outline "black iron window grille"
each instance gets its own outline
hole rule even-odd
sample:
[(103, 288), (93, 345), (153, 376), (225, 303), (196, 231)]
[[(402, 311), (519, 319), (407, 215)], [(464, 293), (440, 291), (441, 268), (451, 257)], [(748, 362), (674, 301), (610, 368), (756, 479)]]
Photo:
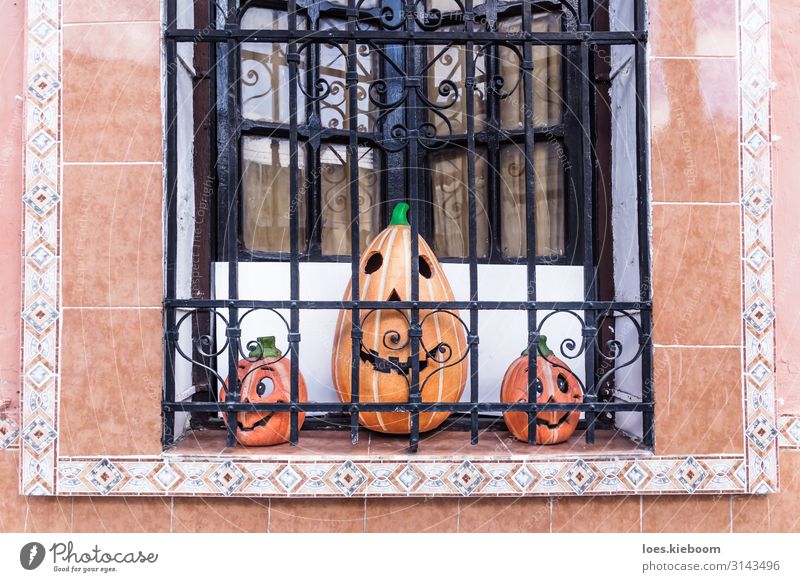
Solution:
[[(645, 0), (622, 2), (631, 11), (628, 26), (609, 26), (609, 0), (335, 0), (225, 0), (218, 2), (168, 0), (166, 17), (167, 239), (163, 429), (165, 446), (173, 445), (185, 414), (207, 424), (224, 423), (229, 447), (236, 443), (237, 415), (246, 412), (289, 412), (291, 421), (290, 443), (299, 443), (299, 415), (325, 415), (325, 424), (350, 430), (354, 444), (358, 439), (360, 412), (399, 411), (410, 413), (409, 449), (418, 450), (421, 413), (448, 410), (478, 443), (482, 423), (496, 424), (498, 412), (524, 411), (533, 429), (539, 412), (580, 410), (587, 443), (594, 443), (597, 428), (614, 427), (617, 413), (632, 417), (645, 447), (653, 444), (652, 350), (645, 88)], [(359, 373), (352, 375), (352, 403), (299, 401), (303, 313), (341, 310), (350, 313), (351, 365), (358, 370), (364, 322), (381, 310), (402, 313), (408, 329), (394, 330), (409, 355), (407, 399), (399, 402), (359, 402)], [(505, 403), (481, 399), (479, 354), (481, 314), (490, 311), (527, 320), (528, 402)], [(365, 244), (385, 226), (391, 209), (400, 202), (410, 202), (410, 297), (366, 302), (361, 296), (359, 267)], [(289, 402), (241, 403), (237, 367), (258, 343), (242, 331), (256, 314), (268, 314), (286, 330), (283, 356), (290, 359)], [(423, 401), (421, 391), (422, 322), (433, 311), (447, 313), (463, 326), (468, 343), (462, 354), (448, 346), (426, 363), (446, 367), (469, 361), (468, 398), (458, 402)], [(537, 348), (548, 327), (566, 319), (575, 333), (559, 342), (557, 355), (581, 367), (583, 400), (572, 404), (536, 402)], [(427, 302), (420, 299), (420, 233), (442, 258), (467, 265), (467, 299)], [(629, 179), (619, 178), (610, 158), (612, 116), (608, 88), (623, 66), (630, 73)], [(325, 260), (350, 263), (350, 299), (312, 301), (301, 294), (301, 263)], [(240, 263), (267, 260), (286, 263), (286, 295), (277, 299), (240, 297)], [(525, 267), (526, 296), (517, 300), (480, 299), (479, 265), (510, 262)], [(540, 265), (573, 265), (583, 270), (581, 300), (540, 300), (536, 275)], [(617, 261), (611, 230), (624, 227), (626, 261)], [(627, 196), (626, 216), (614, 218), (614, 203)], [(216, 403), (223, 386), (225, 403)]]

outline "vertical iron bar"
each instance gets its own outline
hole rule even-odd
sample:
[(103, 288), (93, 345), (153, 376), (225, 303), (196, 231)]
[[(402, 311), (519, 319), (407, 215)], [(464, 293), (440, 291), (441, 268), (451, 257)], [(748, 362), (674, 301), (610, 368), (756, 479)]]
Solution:
[[(487, 206), (491, 235), (490, 240), (489, 257), (499, 261), (503, 260), (502, 234), (504, 225), (502, 223), (502, 179), (500, 167), (500, 139), (501, 125), (499, 89), (495, 87), (495, 81), (499, 76), (498, 46), (492, 44), (486, 44), (484, 51), (484, 57), (486, 97), (486, 117), (484, 128), (487, 134), (487, 172), (486, 181), (488, 188)], [(497, 0), (488, 0), (485, 5), (486, 32), (497, 32), (498, 21), (497, 8)]]
[[(385, 167), (384, 177), (382, 181), (384, 185), (384, 214), (389, 215), (397, 203), (405, 201), (407, 196), (406, 181), (406, 152), (402, 149), (398, 151), (389, 151), (383, 152), (383, 161)], [(381, 53), (385, 54), (388, 59), (382, 59), (381, 65), (382, 71), (382, 78), (386, 84), (386, 94), (383, 100), (387, 103), (393, 103), (401, 99), (404, 91), (404, 76), (388, 62), (389, 58), (401, 68), (404, 61), (405, 50), (404, 41), (400, 38), (397, 44), (385, 45), (381, 46)], [(391, 133), (392, 128), (406, 123), (404, 107), (400, 106), (381, 112), (385, 117), (381, 125), (382, 141), (390, 142), (394, 139)], [(404, 0), (382, 0), (381, 7), (385, 10), (390, 10), (399, 18), (403, 18)], [(398, 36), (402, 35), (398, 30)]]
[[(298, 208), (300, 197), (303, 193), (299, 187), (298, 172), (299, 174), (298, 143), (297, 101), (298, 67), (300, 60), (296, 42), (292, 41), (287, 46), (287, 60), (289, 71), (290, 136), (289, 140), (290, 166), (289, 192), (290, 200), (289, 211), (290, 233), (290, 331), (289, 338), (291, 358), (290, 365), (290, 445), (296, 445), (299, 437), (299, 421), (297, 404), (299, 399), (299, 343), (300, 339), (298, 302), (300, 285), (299, 276), (299, 247)], [(288, 0), (288, 28), (294, 33), (297, 29), (297, 0)]]
[[(167, 199), (166, 203), (167, 225), (166, 278), (166, 298), (171, 299), (176, 298), (177, 287), (176, 270), (177, 248), (177, 72), (177, 42), (169, 37), (166, 42), (167, 94), (166, 112), (167, 138), (166, 164), (167, 168)], [(175, 345), (177, 341), (176, 312), (174, 307), (170, 306), (165, 309), (165, 326), (166, 330), (164, 348), (165, 371), (164, 386), (164, 401), (171, 402), (175, 400)], [(162, 415), (162, 445), (168, 447), (174, 444), (175, 432), (175, 414), (173, 410), (163, 410)], [(167, 5), (166, 20), (167, 30), (176, 29), (176, 0), (168, 0)]]
[[(465, 90), (466, 108), (468, 192), (470, 301), (478, 301), (477, 234), (477, 212), (475, 176), (474, 96), (475, 72), (473, 51), (474, 43), (469, 40), (465, 45), (466, 68)], [(470, 309), (470, 320), (468, 344), (470, 363), (470, 402), (475, 405), (479, 402), (479, 380), (478, 327), (479, 312), (473, 305)], [(466, 0), (464, 17), (467, 36), (471, 36), (474, 30), (473, 0)], [(478, 444), (478, 408), (473, 406), (470, 416), (471, 444)]]
[[(410, 230), (411, 246), (411, 297), (412, 305), (419, 301), (419, 208), (420, 202), (418, 176), (419, 161), (418, 141), (420, 134), (419, 125), (425, 121), (419, 117), (424, 114), (417, 110), (417, 89), (420, 83), (409, 83), (410, 79), (416, 79), (416, 43), (411, 39), (405, 44), (406, 81), (408, 87), (406, 117), (406, 125), (408, 129), (407, 149), (408, 153), (408, 176), (407, 185), (411, 210)], [(409, 336), (410, 342), (411, 376), (409, 395), (409, 401), (412, 405), (409, 445), (411, 452), (416, 452), (419, 444), (419, 406), (421, 402), (419, 356), (420, 339), (422, 334), (419, 322), (419, 309), (414, 305), (411, 310)], [(405, 25), (410, 39), (416, 29), (414, 17), (416, 8), (414, 0), (405, 0)]]
[[(580, 113), (582, 144), (583, 234), (584, 300), (588, 302), (596, 300), (596, 274), (594, 260), (593, 158), (592, 145), (592, 123), (590, 103), (591, 97), (591, 58), (588, 40), (583, 37), (580, 46), (581, 88), (581, 109)], [(587, 344), (584, 354), (585, 362), (585, 383), (587, 391), (583, 399), (594, 407), (597, 400), (596, 347), (597, 327), (597, 312), (588, 309), (584, 314), (583, 339)], [(580, 0), (580, 18), (579, 31), (588, 33), (591, 29), (591, 14), (589, 8), (589, 0)], [(594, 444), (595, 434), (596, 412), (592, 409), (585, 413), (586, 425), (586, 443)]]
[[(355, 40), (349, 40), (348, 45), (346, 83), (348, 91), (348, 133), (349, 137), (348, 150), (348, 175), (350, 191), (351, 221), (350, 225), (351, 245), (351, 278), (352, 300), (356, 303), (359, 299), (360, 232), (359, 179), (358, 125), (358, 93), (357, 46)], [(355, 306), (351, 313), (352, 363), (351, 374), (351, 402), (355, 404), (350, 417), (352, 445), (357, 443), (359, 429), (357, 404), (360, 398), (360, 358), (359, 358), (361, 343), (360, 310)], [(348, 0), (348, 31), (353, 32), (357, 31), (357, 21), (356, 0)]]
[[(651, 265), (649, 229), (648, 171), (647, 115), (646, 102), (647, 93), (646, 72), (646, 48), (643, 42), (637, 42), (635, 46), (636, 87), (637, 184), (638, 237), (640, 284), (640, 301), (650, 303), (652, 296), (650, 272)], [(648, 309), (642, 309), (640, 313), (643, 337), (639, 341), (644, 343), (642, 355), (642, 401), (649, 404), (654, 404), (652, 361), (653, 357), (652, 334), (652, 312)], [(651, 449), (654, 445), (654, 415), (652, 409), (643, 412), (643, 444)], [(646, 17), (644, 0), (635, 0), (634, 28), (640, 32), (646, 29)]]
[[(527, 266), (527, 301), (535, 302), (537, 295), (536, 266), (536, 236), (535, 177), (534, 102), (534, 76), (533, 49), (530, 42), (523, 42), (523, 62), (521, 66), (524, 84), (525, 163), (526, 175), (525, 179), (526, 195), (526, 244)], [(538, 370), (537, 361), (539, 340), (538, 313), (535, 309), (527, 309), (528, 356), (528, 403), (537, 403), (537, 382)], [(528, 32), (532, 30), (532, 19), (533, 1), (525, 0), (523, 7), (523, 31)], [(528, 444), (536, 444), (536, 411), (527, 413), (528, 427)]]
[[(223, 110), (218, 113), (226, 119), (219, 135), (223, 149), (220, 155), (224, 160), (220, 175), (220, 193), (227, 198), (225, 244), (224, 251), (228, 269), (228, 298), (229, 302), (228, 321), (226, 332), (228, 343), (228, 390), (226, 390), (226, 403), (236, 402), (240, 401), (240, 388), (238, 378), (238, 353), (241, 333), (236, 302), (238, 298), (238, 195), (239, 173), (239, 142), (238, 59), (238, 41), (229, 39), (224, 46), (222, 60), (226, 66), (222, 72), (223, 90), (218, 93), (218, 108), (221, 103)], [(227, 446), (236, 446), (237, 414), (230, 410), (226, 417), (227, 439)], [(228, 0), (225, 16), (225, 29), (233, 29), (237, 27), (236, 16), (237, 4), (236, 0)]]
[[(320, 139), (321, 119), (318, 81), (320, 80), (321, 62), (321, 49), (319, 44), (313, 43), (306, 46), (308, 71), (306, 77), (307, 92), (312, 96), (307, 97), (306, 118), (309, 134), (309, 141), (306, 148), (307, 188), (308, 214), (306, 224), (308, 256), (319, 260), (322, 254), (322, 224), (321, 147)], [(319, 15), (318, 6), (309, 7), (308, 28), (312, 30), (318, 30), (319, 24)]]

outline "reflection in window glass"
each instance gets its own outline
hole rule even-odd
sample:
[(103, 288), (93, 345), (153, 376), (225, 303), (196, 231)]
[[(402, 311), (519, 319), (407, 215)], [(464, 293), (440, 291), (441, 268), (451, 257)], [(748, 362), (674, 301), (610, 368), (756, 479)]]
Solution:
[[(428, 48), (428, 61), (425, 79), (427, 90), (427, 99), (432, 105), (429, 115), (430, 122), (435, 126), (437, 136), (444, 137), (453, 134), (465, 134), (467, 130), (466, 80), (466, 59), (467, 53), (463, 45), (433, 45)], [(475, 85), (473, 94), (474, 104), (475, 131), (480, 131), (484, 128), (486, 97), (485, 72), (484, 74), (485, 55), (477, 49), (472, 53), (475, 66)]]
[[(563, 151), (560, 146), (547, 143), (542, 143), (535, 146), (533, 160), (535, 176), (536, 244), (536, 255), (541, 256), (563, 255), (565, 251), (564, 173), (562, 161)], [(502, 252), (505, 257), (525, 257), (527, 253), (526, 226), (525, 150), (523, 144), (512, 144), (501, 147), (499, 172), (501, 179), (501, 210)]]
[[(320, 156), (321, 172), (320, 176), (322, 199), (322, 255), (348, 255), (351, 251), (351, 205), (349, 167), (349, 158), (346, 146), (329, 144), (322, 147)], [(360, 248), (361, 252), (381, 229), (380, 221), (378, 157), (372, 148), (360, 148), (358, 164)]]
[[(268, 252), (290, 252), (289, 214), (291, 201), (289, 147), (288, 140), (268, 138), (244, 137), (242, 141), (242, 235), (244, 247), (253, 251)], [(298, 150), (298, 182), (299, 190), (297, 194), (300, 249), (304, 251), (305, 243), (306, 206), (304, 180), (305, 159), (304, 150), (301, 146)]]
[[(561, 49), (556, 46), (533, 46), (533, 67), (534, 83), (533, 90), (534, 110), (533, 123), (536, 128), (560, 123), (562, 106), (562, 66)], [(522, 47), (518, 46), (516, 50), (503, 46), (497, 50), (498, 74), (502, 80), (500, 116), (502, 127), (509, 129), (524, 129), (524, 84), (520, 74)], [(540, 12), (533, 15), (532, 32), (557, 32), (561, 30), (560, 14), (556, 13)], [(502, 32), (520, 32), (522, 28), (522, 20), (520, 16), (500, 20), (498, 30)]]
[[(342, 48), (327, 44), (321, 44), (318, 48), (319, 69), (317, 73), (321, 84), (318, 94), (325, 96), (319, 102), (321, 126), (325, 128), (349, 130), (349, 92), (346, 86), (347, 59), (344, 52), (346, 45)], [(358, 56), (356, 63), (358, 80), (357, 87), (357, 130), (361, 132), (373, 131), (374, 109), (369, 99), (369, 90), (379, 70), (377, 52), (367, 45), (357, 45), (356, 49)]]
[[(430, 168), (432, 184), (432, 194), (434, 233), (433, 247), (438, 258), (465, 257), (469, 256), (469, 208), (468, 175), (468, 153), (464, 150), (448, 150), (430, 155)], [(476, 230), (477, 234), (477, 252), (479, 257), (487, 256), (489, 247), (488, 228), (487, 190), (485, 181), (486, 161), (481, 150), (475, 157)]]
[[(289, 98), (289, 69), (286, 57), (287, 46), (283, 43), (252, 43), (244, 42), (241, 48), (241, 91), (242, 115), (248, 120), (276, 123), (288, 123), (290, 115)], [(242, 19), (242, 27), (247, 29), (280, 30), (289, 27), (286, 12), (260, 8), (248, 9)], [(305, 97), (298, 87), (297, 94), (297, 104), (298, 122), (305, 122)], [(298, 67), (298, 77), (305, 78), (305, 66), (302, 58)], [(304, 28), (303, 19), (298, 19), (298, 28)]]

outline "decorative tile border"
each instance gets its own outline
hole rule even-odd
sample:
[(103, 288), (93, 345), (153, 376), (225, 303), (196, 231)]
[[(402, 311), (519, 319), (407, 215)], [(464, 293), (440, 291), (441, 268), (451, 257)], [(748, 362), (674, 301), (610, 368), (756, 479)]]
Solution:
[(6, 415), (0, 415), (0, 450), (9, 449), (16, 449), (19, 445), (19, 428), (13, 418)]
[(432, 496), (525, 496), (643, 494), (717, 494), (746, 492), (746, 461), (742, 456), (648, 457), (635, 458), (553, 459), (512, 458), (496, 460), (483, 460), (321, 459), (317, 460), (224, 458), (196, 460), (189, 458), (59, 458), (58, 492), (63, 495), (97, 495), (297, 497)]
[(739, 0), (740, 35), (741, 211), (743, 242), (743, 269), (744, 405), (744, 426), (746, 438), (747, 490), (756, 493), (768, 493), (778, 490), (778, 434), (775, 397), (775, 343), (771, 173), (770, 78), (770, 45), (769, 0)]
[(779, 419), (779, 436), (778, 434), (779, 446), (782, 448), (796, 449), (800, 450), (800, 416), (796, 415), (782, 415)]
[(61, 15), (58, 0), (27, 2), (27, 66), (24, 222), (23, 392), (21, 429), (7, 422), (0, 429), (0, 436), (21, 446), (21, 492), (30, 495), (111, 495), (296, 496), (478, 496), (560, 495), (768, 493), (777, 489), (777, 440), (786, 446), (799, 446), (800, 421), (792, 416), (779, 423), (775, 413), (773, 295), (771, 222), (768, 0), (739, 0), (741, 67), (740, 71), (743, 259), (744, 302), (743, 309), (746, 448), (743, 456), (596, 457), (560, 459), (438, 460), (278, 459), (149, 457), (145, 458), (57, 458), (58, 364), (60, 257), (60, 79)]
[(59, 0), (37, 0), (26, 2), (27, 49), (25, 107), (25, 191), (23, 196), (24, 252), (24, 290), (22, 316), (23, 366), (21, 413), (21, 492), (30, 495), (56, 494), (55, 479), (57, 448), (58, 347), (60, 304), (60, 188), (61, 146), (60, 135), (61, 16)]

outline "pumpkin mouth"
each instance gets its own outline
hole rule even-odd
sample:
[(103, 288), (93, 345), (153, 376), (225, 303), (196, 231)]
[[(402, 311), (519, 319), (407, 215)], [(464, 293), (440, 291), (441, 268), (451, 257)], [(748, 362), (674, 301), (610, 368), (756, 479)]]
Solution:
[(267, 425), (272, 416), (272, 413), (268, 413), (258, 421), (254, 423), (249, 427), (245, 427), (241, 422), (238, 422), (238, 430), (248, 432), (255, 430), (260, 427)]
[(543, 419), (537, 416), (536, 421), (537, 426), (544, 426), (552, 430), (556, 429), (560, 427), (567, 422), (570, 416), (571, 412), (568, 411), (564, 413), (562, 417), (555, 423), (550, 423)]
[[(389, 374), (393, 372), (406, 376), (411, 373), (411, 369), (410, 358), (403, 361), (396, 357), (382, 358), (377, 351), (365, 348), (362, 342), (360, 346), (360, 361), (371, 364), (374, 370), (380, 373)], [(434, 355), (440, 349), (441, 343), (430, 350), (421, 350), (421, 354), (425, 358), (420, 360), (419, 365), (420, 372), (427, 368), (430, 359), (434, 359)]]

